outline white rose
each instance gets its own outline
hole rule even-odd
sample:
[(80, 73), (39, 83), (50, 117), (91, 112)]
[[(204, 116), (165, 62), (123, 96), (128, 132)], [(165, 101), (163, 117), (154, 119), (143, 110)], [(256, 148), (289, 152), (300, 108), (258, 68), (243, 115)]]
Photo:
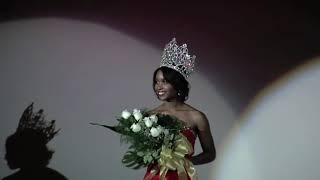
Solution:
[(159, 132), (160, 133), (164, 131), (163, 127), (159, 125), (158, 127), (157, 125), (157, 129)]
[(169, 130), (168, 129), (164, 129), (163, 133), (166, 135), (170, 134), (169, 133)]
[(132, 124), (130, 128), (131, 128), (133, 132), (139, 132), (141, 130), (141, 126), (138, 124)]
[(134, 117), (137, 121), (141, 119), (142, 118), (142, 114), (141, 114), (140, 110), (134, 109), (133, 111), (133, 115)]
[(158, 137), (160, 133), (159, 132), (157, 128), (152, 127), (150, 131), (152, 137)]
[(122, 118), (127, 119), (131, 116), (131, 113), (129, 111), (126, 110), (122, 111), (122, 115), (121, 113)]
[(151, 115), (150, 117), (151, 121), (154, 121), (152, 122), (157, 123), (158, 119), (159, 118), (155, 115)]
[(153, 123), (150, 119), (149, 117), (145, 117), (144, 120), (144, 122), (147, 127), (151, 127)]

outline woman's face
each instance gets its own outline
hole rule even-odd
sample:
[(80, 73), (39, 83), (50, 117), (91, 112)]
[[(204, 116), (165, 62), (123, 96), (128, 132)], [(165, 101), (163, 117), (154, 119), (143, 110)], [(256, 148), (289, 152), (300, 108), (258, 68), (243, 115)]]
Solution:
[(175, 101), (177, 97), (177, 93), (173, 86), (168, 82), (166, 81), (164, 75), (163, 77), (163, 72), (160, 70), (158, 70), (156, 74), (154, 88), (156, 94), (159, 100), (166, 101)]

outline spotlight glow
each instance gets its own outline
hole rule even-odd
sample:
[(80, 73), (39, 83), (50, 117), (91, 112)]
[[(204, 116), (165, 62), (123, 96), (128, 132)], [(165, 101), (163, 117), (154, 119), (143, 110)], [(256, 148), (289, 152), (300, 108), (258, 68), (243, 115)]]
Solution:
[(320, 150), (320, 135), (319, 131), (320, 123), (320, 113), (319, 109), (320, 105), (320, 85), (319, 81), (320, 77), (320, 58), (315, 58), (310, 63), (303, 66), (285, 76), (273, 84), (256, 97), (248, 109), (247, 113), (241, 118), (241, 122), (235, 126), (228, 140), (220, 150), (224, 154), (218, 159), (212, 175), (213, 179), (218, 180), (300, 180), (304, 179), (311, 180), (317, 180), (320, 176), (318, 165), (320, 158), (319, 154)]

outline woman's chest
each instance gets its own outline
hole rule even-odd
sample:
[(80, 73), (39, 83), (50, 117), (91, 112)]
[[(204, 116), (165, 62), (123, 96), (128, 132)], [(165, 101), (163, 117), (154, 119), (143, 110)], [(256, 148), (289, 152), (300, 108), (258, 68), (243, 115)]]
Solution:
[(159, 113), (170, 115), (175, 117), (179, 119), (180, 121), (184, 122), (185, 126), (190, 127), (193, 129), (196, 129), (196, 125), (195, 120), (191, 117), (193, 117), (191, 112), (189, 111), (162, 111)]

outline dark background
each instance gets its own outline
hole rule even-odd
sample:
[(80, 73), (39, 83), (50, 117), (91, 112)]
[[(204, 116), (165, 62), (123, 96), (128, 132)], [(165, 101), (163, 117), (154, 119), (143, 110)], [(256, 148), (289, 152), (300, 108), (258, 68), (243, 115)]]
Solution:
[(27, 0), (23, 1), (13, 0), (3, 0), (0, 5), (1, 11), (0, 21), (4, 22), (22, 19), (44, 17), (58, 17), (82, 20), (105, 24), (120, 31), (148, 42), (161, 49), (172, 37), (176, 37), (179, 42), (186, 42), (189, 46), (189, 52), (197, 54), (198, 71), (211, 71), (212, 77), (207, 77), (212, 83), (217, 85), (219, 93), (229, 102), (237, 113), (241, 113), (256, 94), (270, 83), (296, 67), (306, 62), (320, 53), (320, 28), (319, 15), (316, 4), (307, 2), (275, 1), (217, 1), (207, 2), (195, 1), (191, 2), (185, 1), (131, 1), (79, 0)]

